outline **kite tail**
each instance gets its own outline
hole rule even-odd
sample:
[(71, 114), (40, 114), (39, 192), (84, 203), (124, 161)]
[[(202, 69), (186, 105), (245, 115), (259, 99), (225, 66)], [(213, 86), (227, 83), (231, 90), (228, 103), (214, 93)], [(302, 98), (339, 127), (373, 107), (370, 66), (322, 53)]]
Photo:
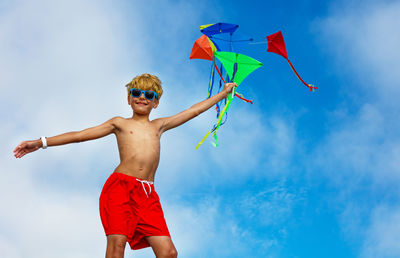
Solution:
[(197, 150), (203, 143), (208, 137), (209, 135), (212, 131), (212, 130), (208, 132), (196, 146), (195, 149)]
[(208, 90), (208, 94), (207, 98), (210, 98), (211, 97), (214, 81), (214, 68), (215, 62), (215, 58), (213, 55), (213, 63), (210, 76), (210, 80)]
[[(211, 131), (209, 131), (197, 145), (195, 148), (197, 150), (208, 137), (212, 132), (215, 140), (215, 143), (213, 143), (213, 146), (216, 147), (218, 146), (218, 141), (217, 134), (216, 134), (219, 128), (223, 123), (222, 124), (222, 119), (227, 113), (236, 93), (236, 91), (235, 93), (236, 87), (234, 87), (232, 93), (229, 93), (227, 102), (225, 98), (226, 103), (224, 107), (220, 113), (218, 115), (218, 121)], [(232, 81), (234, 80), (236, 72), (237, 72), (237, 63), (234, 64), (234, 69), (232, 77)], [(217, 68), (217, 70), (221, 77), (222, 79), (222, 77)]]
[[(253, 103), (253, 101), (251, 100), (249, 100), (245, 98), (244, 97), (243, 95), (237, 92), (236, 91), (235, 96), (244, 101), (248, 103), (254, 104)], [(214, 62), (214, 66), (222, 81), (225, 83), (225, 82), (224, 78), (223, 78), (221, 73), (216, 64)]]
[(234, 97), (235, 95), (231, 93), (230, 94), (228, 98), (228, 101), (223, 109), (219, 115), (219, 118), (217, 124), (215, 128), (215, 130), (213, 130), (213, 135), (215, 140), (215, 144), (212, 145), (215, 147), (219, 146), (218, 145), (217, 132), (219, 128), (223, 123), (222, 122), (222, 117), (223, 119), (224, 115), (227, 115), (227, 113)]
[(214, 147), (218, 147), (218, 141), (217, 134), (216, 133), (212, 134), (214, 135), (215, 144), (214, 142), (211, 142)]
[(307, 84), (299, 75), (292, 64), (288, 58), (285, 58), (288, 62), (290, 66), (296, 75), (302, 83), (310, 89), (310, 91), (315, 91), (315, 89), (319, 89), (318, 88), (311, 84)]
[[(222, 118), (226, 115), (227, 118), (227, 113), (231, 104), (233, 99), (234, 99), (236, 87), (234, 87), (232, 93), (231, 92), (228, 96), (228, 100), (225, 105), (223, 109), (219, 115), (218, 116), (218, 121), (214, 131), (213, 134), (215, 140), (215, 144), (212, 145), (215, 147), (219, 146), (218, 145), (217, 132), (219, 128), (223, 123), (222, 122)], [(233, 82), (237, 71), (238, 64), (234, 62), (234, 67), (231, 82)]]
[(249, 103), (253, 104), (253, 100), (249, 100), (245, 98), (244, 97), (243, 95), (237, 92), (235, 92), (235, 96), (244, 101), (248, 103)]
[(212, 143), (214, 147), (217, 147), (218, 145), (218, 139), (216, 134), (219, 128), (222, 124), (222, 119), (226, 113), (229, 109), (231, 103), (234, 97), (234, 96), (231, 92), (230, 95), (228, 97), (229, 100), (228, 101), (221, 112), (220, 112), (217, 124), (215, 125), (214, 125), (213, 129), (208, 132), (197, 145), (195, 148), (197, 150), (203, 143), (208, 137), (212, 132), (215, 140), (215, 143)]
[(215, 67), (222, 81), (225, 83), (225, 82), (224, 78), (223, 78), (221, 73), (216, 64), (214, 62), (214, 67)]

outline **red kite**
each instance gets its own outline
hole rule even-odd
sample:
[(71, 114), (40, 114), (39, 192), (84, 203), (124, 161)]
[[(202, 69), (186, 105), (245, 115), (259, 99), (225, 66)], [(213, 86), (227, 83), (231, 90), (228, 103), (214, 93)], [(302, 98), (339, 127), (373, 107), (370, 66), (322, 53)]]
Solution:
[(267, 51), (270, 52), (276, 53), (276, 54), (280, 55), (286, 59), (294, 72), (301, 82), (311, 90), (309, 91), (315, 91), (313, 90), (318, 88), (316, 87), (311, 84), (307, 84), (299, 75), (288, 58), (286, 49), (282, 33), (280, 31), (278, 32), (273, 34), (266, 37), (268, 42), (268, 47)]

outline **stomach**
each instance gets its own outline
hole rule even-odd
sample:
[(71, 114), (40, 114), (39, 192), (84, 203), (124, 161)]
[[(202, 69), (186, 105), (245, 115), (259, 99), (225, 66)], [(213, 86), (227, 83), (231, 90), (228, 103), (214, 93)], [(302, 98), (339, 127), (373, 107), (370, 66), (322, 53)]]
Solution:
[(156, 170), (158, 166), (159, 160), (159, 158), (147, 159), (139, 159), (137, 157), (121, 160), (120, 164), (118, 165), (114, 171), (115, 172), (121, 173), (141, 179), (149, 181), (154, 181)]

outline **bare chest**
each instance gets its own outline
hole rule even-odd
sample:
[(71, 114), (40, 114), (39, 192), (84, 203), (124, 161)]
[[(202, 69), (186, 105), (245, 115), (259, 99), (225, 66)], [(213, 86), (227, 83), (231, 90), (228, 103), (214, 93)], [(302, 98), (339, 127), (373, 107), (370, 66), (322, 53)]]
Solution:
[(120, 151), (127, 155), (139, 153), (159, 152), (160, 146), (160, 140), (161, 134), (158, 128), (154, 125), (150, 123), (145, 125), (141, 124), (127, 123), (121, 127), (116, 134), (117, 138), (118, 146)]

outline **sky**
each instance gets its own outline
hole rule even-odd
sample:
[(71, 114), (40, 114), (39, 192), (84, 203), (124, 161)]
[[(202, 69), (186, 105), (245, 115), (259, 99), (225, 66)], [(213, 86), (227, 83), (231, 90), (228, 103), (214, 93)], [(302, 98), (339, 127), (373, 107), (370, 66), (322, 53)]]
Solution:
[[(194, 41), (201, 36), (198, 25), (220, 22), (239, 24), (238, 31), (262, 43), (266, 36), (279, 31), (283, 33), (289, 58), (304, 80), (317, 86), (318, 90), (311, 92), (299, 81), (283, 58), (267, 51), (267, 44), (241, 46), (234, 50), (259, 60), (264, 65), (243, 81), (237, 90), (255, 101), (253, 105), (235, 100), (230, 108), (228, 121), (219, 131), (219, 147), (214, 148), (209, 139), (196, 151), (195, 146), (215, 122), (215, 110), (210, 110), (180, 127), (165, 133), (161, 140), (161, 158), (155, 181), (173, 241), (181, 257), (400, 257), (400, 125), (398, 121), (400, 88), (400, 16), (400, 1), (234, 1), (98, 1), (84, 0), (54, 1), (2, 0), (0, 4), (0, 115), (2, 123), (0, 157), (1, 169), (0, 192), (0, 248), (3, 258), (33, 257), (100, 257), (104, 255), (106, 242), (98, 211), (98, 200), (103, 184), (119, 163), (118, 149), (113, 135), (93, 141), (39, 150), (20, 159), (14, 159), (12, 151), (21, 141), (80, 130), (100, 124), (114, 116), (130, 117), (133, 113), (127, 103), (125, 85), (135, 76), (146, 72), (157, 75), (162, 81), (164, 92), (159, 107), (152, 112), (151, 119), (175, 114), (206, 98), (210, 64), (204, 60), (188, 60)], [(125, 257), (152, 257), (151, 248), (132, 252), (127, 246)]]

